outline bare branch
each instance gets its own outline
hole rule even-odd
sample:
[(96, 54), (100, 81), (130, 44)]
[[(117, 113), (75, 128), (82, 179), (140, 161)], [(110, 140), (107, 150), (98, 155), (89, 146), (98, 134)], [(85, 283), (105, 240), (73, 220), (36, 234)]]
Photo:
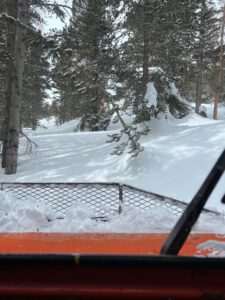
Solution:
[(25, 153), (26, 151), (26, 154), (30, 155), (33, 151), (33, 147), (35, 148), (35, 152), (37, 152), (38, 145), (33, 141), (25, 134), (22, 132), (21, 131), (21, 135), (25, 137), (27, 141), (26, 148)]

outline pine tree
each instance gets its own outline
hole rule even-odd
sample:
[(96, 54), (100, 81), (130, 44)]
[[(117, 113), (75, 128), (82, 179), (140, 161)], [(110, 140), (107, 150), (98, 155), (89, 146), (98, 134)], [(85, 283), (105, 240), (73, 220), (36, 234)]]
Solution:
[(129, 37), (130, 38), (121, 45), (122, 61), (118, 66), (120, 70), (122, 64), (124, 68), (123, 72), (119, 71), (119, 75), (122, 82), (125, 76), (125, 88), (130, 90), (128, 97), (131, 96), (135, 111), (142, 102), (146, 91), (146, 87), (149, 80), (149, 74), (148, 69), (151, 65), (151, 57), (154, 50), (152, 47), (155, 33), (153, 29), (156, 16), (162, 8), (160, 3), (157, 1), (140, 0), (131, 4), (127, 13), (127, 16), (123, 25), (126, 30)]
[[(93, 131), (105, 129), (107, 127), (108, 119), (104, 108), (106, 99), (105, 95), (112, 65), (113, 54), (111, 53), (112, 37), (112, 31), (110, 19), (111, 17), (107, 10), (107, 1), (101, 0), (95, 2), (90, 0), (82, 1), (73, 0), (73, 16), (67, 32), (70, 38), (66, 38), (61, 47), (63, 53), (61, 55), (56, 66), (54, 74), (56, 83), (59, 89), (60, 107), (63, 120), (67, 120), (77, 116), (83, 117), (80, 126), (81, 130), (89, 130)], [(64, 84), (62, 81), (63, 76)], [(67, 111), (69, 114), (67, 117)]]
[[(146, 120), (150, 119), (150, 115), (148, 111), (144, 111), (140, 113), (139, 107), (144, 107), (144, 98), (146, 91), (147, 85), (150, 79), (149, 72), (149, 68), (154, 66), (161, 67), (172, 82), (176, 80), (178, 87), (181, 87), (182, 79), (182, 67), (190, 54), (187, 50), (191, 37), (191, 25), (192, 19), (187, 16), (187, 11), (194, 11), (195, 8), (191, 1), (180, 1), (179, 8), (177, 6), (177, 1), (172, 0), (166, 1), (148, 1), (141, 0), (130, 3), (129, 8), (126, 7), (126, 17), (121, 27), (127, 31), (127, 38), (125, 42), (121, 42), (120, 50), (119, 51), (121, 59), (117, 67), (117, 73), (120, 81), (124, 83), (126, 92), (126, 101), (132, 103), (135, 113), (139, 115), (139, 120)], [(184, 16), (186, 16), (186, 20), (184, 23)]]
[[(6, 11), (0, 16), (6, 19), (7, 58), (8, 56), (6, 83), (7, 89), (5, 105), (5, 118), (3, 132), (3, 145), (2, 166), (5, 170), (5, 174), (14, 174), (17, 170), (17, 163), (19, 139), (19, 135), (21, 128), (21, 99), (23, 88), (23, 74), (26, 51), (28, 43), (34, 40), (37, 32), (30, 24), (36, 20), (40, 21), (42, 19), (37, 9), (45, 7), (45, 8), (52, 12), (54, 12), (61, 17), (63, 17), (64, 13), (61, 7), (65, 8), (65, 5), (58, 5), (54, 3), (53, 4), (38, 0), (8, 0), (6, 3)], [(41, 36), (38, 32), (38, 38)]]
[(196, 13), (197, 23), (195, 27), (196, 37), (196, 44), (194, 56), (196, 60), (197, 64), (196, 77), (196, 107), (195, 109), (196, 113), (200, 113), (200, 108), (202, 100), (204, 89), (203, 83), (205, 74), (206, 68), (209, 64), (206, 60), (210, 58), (212, 51), (217, 43), (215, 40), (216, 32), (219, 30), (216, 26), (217, 19), (215, 17), (215, 11), (211, 0), (202, 0), (200, 1), (196, 1), (198, 5), (198, 9), (196, 9)]
[(23, 82), (22, 104), (21, 115), (21, 123), (22, 127), (31, 127), (34, 131), (38, 124), (38, 120), (46, 115), (44, 108), (44, 103), (48, 96), (46, 92), (47, 89), (50, 88), (50, 65), (46, 51), (42, 44), (34, 41), (29, 47), (26, 54), (24, 75)]
[(223, 6), (223, 15), (221, 23), (221, 32), (220, 51), (220, 55), (218, 67), (218, 73), (216, 83), (216, 87), (214, 103), (214, 107), (213, 118), (216, 120), (218, 117), (218, 108), (219, 98), (221, 93), (222, 83), (223, 74), (224, 60), (224, 39), (225, 21), (225, 3)]

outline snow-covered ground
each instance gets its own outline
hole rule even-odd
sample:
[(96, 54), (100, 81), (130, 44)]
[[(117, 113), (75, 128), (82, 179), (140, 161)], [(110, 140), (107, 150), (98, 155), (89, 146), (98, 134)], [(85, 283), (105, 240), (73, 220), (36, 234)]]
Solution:
[[(125, 183), (152, 192), (183, 201), (189, 203), (216, 161), (225, 146), (225, 120), (215, 121), (203, 118), (194, 113), (181, 120), (158, 120), (151, 123), (151, 131), (148, 136), (142, 138), (141, 142), (145, 149), (136, 159), (126, 153), (120, 156), (114, 156), (110, 155), (115, 145), (106, 143), (108, 133), (114, 133), (118, 125), (112, 125), (109, 132), (82, 133), (73, 131), (80, 120), (75, 120), (58, 127), (51, 124), (48, 129), (40, 128), (35, 132), (27, 131), (29, 135), (38, 145), (38, 151), (30, 155), (25, 154), (25, 138), (21, 140), (18, 174), (10, 176), (5, 176), (2, 169), (0, 175), (0, 182), (114, 182)], [(134, 210), (125, 211), (123, 215), (115, 216), (107, 223), (97, 223), (89, 218), (91, 214), (84, 208), (77, 206), (70, 210), (70, 215), (64, 220), (56, 220), (52, 217), (53, 222), (48, 222), (48, 214), (52, 215), (51, 208), (45, 209), (45, 204), (37, 206), (32, 202), (23, 204), (19, 201), (12, 201), (3, 193), (1, 193), (2, 203), (6, 203), (6, 208), (0, 206), (0, 211), (5, 217), (1, 218), (0, 231), (34, 231), (38, 230), (45, 231), (70, 231), (145, 232), (158, 229), (168, 230), (175, 224), (176, 218), (169, 216), (168, 212), (152, 210), (139, 214)], [(225, 208), (220, 201), (225, 192), (225, 174), (210, 198), (207, 207), (223, 214)], [(225, 222), (222, 216), (214, 220), (202, 220), (195, 230), (205, 231), (225, 232)], [(13, 210), (7, 203), (14, 202)]]
[[(176, 222), (178, 217), (170, 212), (167, 208), (161, 207), (157, 207), (142, 211), (130, 207), (123, 209), (122, 214), (115, 213), (110, 215), (107, 222), (93, 219), (93, 211), (89, 206), (79, 203), (75, 203), (69, 210), (68, 215), (63, 219), (57, 218), (57, 213), (49, 206), (40, 199), (37, 201), (33, 201), (32, 197), (25, 201), (17, 199), (8, 193), (0, 192), (0, 213), (1, 217), (0, 224), (0, 232), (59, 232), (80, 233), (87, 232), (130, 233), (169, 232)], [(194, 232), (213, 232), (219, 234), (225, 234), (225, 220), (223, 216), (218, 216), (214, 217), (210, 214), (205, 213), (200, 218), (194, 228)]]
[[(207, 117), (212, 119), (213, 118), (214, 104), (212, 103), (208, 103), (210, 104), (203, 103), (205, 104), (201, 104), (201, 110), (205, 112), (207, 115)], [(218, 107), (218, 119), (223, 120), (225, 120), (225, 104), (220, 103)], [(193, 109), (195, 106), (195, 105), (193, 102), (192, 105)]]

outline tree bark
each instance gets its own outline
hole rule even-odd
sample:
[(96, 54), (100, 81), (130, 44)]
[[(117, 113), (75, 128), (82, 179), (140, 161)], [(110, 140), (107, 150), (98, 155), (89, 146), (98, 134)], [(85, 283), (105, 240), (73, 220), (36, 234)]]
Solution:
[[(148, 22), (148, 15), (146, 11), (145, 11), (144, 12), (144, 17), (145, 19), (143, 29), (143, 68), (142, 87), (142, 98), (144, 99), (146, 92), (147, 85), (149, 81), (149, 41)], [(145, 10), (145, 7), (144, 5), (143, 9)]]
[(183, 93), (185, 97), (188, 97), (189, 85), (189, 66), (187, 62), (184, 63), (183, 72)]
[[(197, 63), (198, 68), (197, 77), (196, 96), (196, 103), (195, 112), (198, 113), (200, 112), (201, 101), (202, 99), (202, 95), (203, 87), (202, 89), (203, 79), (203, 73), (204, 55), (204, 48), (203, 41), (204, 40), (200, 40), (199, 48), (198, 61), (198, 65)], [(201, 36), (201, 39), (204, 37), (202, 36)]]
[(218, 67), (218, 72), (216, 84), (216, 90), (214, 102), (214, 106), (213, 119), (217, 120), (218, 118), (218, 104), (221, 91), (222, 83), (223, 72), (224, 58), (224, 38), (225, 20), (225, 6), (224, 4), (223, 11), (223, 15), (221, 33), (221, 44), (220, 59)]
[(20, 22), (27, 25), (28, 1), (26, 0), (10, 0), (7, 4), (8, 7), (16, 3), (16, 13), (17, 17), (15, 34), (14, 39), (14, 49), (15, 55), (12, 64), (12, 80), (8, 87), (9, 88), (8, 99), (8, 121), (7, 136), (6, 151), (5, 170), (5, 174), (15, 174), (17, 170), (18, 147), (19, 145), (20, 119), (21, 102), (22, 86), (23, 73), (24, 67), (25, 49), (25, 45), (24, 38), (26, 33), (25, 28), (20, 25)]
[[(11, 86), (13, 79), (13, 62), (15, 58), (15, 43), (16, 27), (16, 23), (11, 20), (7, 20), (7, 50), (8, 54), (7, 75), (7, 91), (5, 107), (5, 116), (3, 132), (3, 140), (2, 161), (2, 168), (5, 168), (6, 164), (7, 143), (8, 141), (7, 137), (8, 133), (9, 113), (9, 104), (11, 97)], [(5, 5), (7, 13), (7, 14), (15, 19), (17, 19), (17, 0), (5, 0)]]
[(197, 72), (197, 77), (196, 96), (196, 105), (195, 112), (198, 113), (200, 112), (200, 108), (201, 104), (203, 89), (203, 77), (204, 61), (205, 33), (207, 29), (205, 28), (206, 24), (205, 19), (206, 3), (205, 0), (201, 0), (200, 2), (201, 6), (201, 13), (200, 11), (201, 16), (201, 20), (199, 26), (200, 26), (199, 31), (200, 36), (199, 37), (198, 59), (197, 64), (198, 71)]
[[(7, 64), (4, 58), (2, 59), (1, 57), (0, 65), (1, 63), (0, 70), (0, 141), (3, 141), (4, 137), (4, 126), (5, 117), (6, 97), (6, 80)], [(6, 34), (6, 23), (4, 20), (0, 20), (0, 26), (1, 30), (0, 34), (2, 45), (0, 45), (1, 51), (3, 54), (6, 46), (4, 35)], [(0, 12), (1, 14), (6, 12), (6, 1), (0, 1)]]

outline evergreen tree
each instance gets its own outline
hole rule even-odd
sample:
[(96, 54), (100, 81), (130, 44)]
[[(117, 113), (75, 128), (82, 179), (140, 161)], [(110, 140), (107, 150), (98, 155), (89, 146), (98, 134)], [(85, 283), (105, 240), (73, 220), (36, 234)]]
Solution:
[(41, 19), (40, 15), (36, 7), (42, 8), (44, 7), (62, 17), (64, 14), (60, 7), (64, 7), (64, 5), (57, 6), (55, 3), (51, 4), (44, 2), (46, 1), (28, 0), (8, 0), (6, 3), (6, 9), (0, 18), (6, 18), (6, 31), (7, 47), (6, 45), (8, 61), (7, 62), (7, 76), (6, 83), (7, 89), (5, 105), (5, 118), (3, 132), (3, 149), (2, 166), (5, 170), (5, 174), (14, 174), (17, 170), (17, 160), (18, 154), (19, 136), (21, 128), (21, 99), (23, 88), (23, 75), (26, 52), (28, 43), (35, 39), (37, 31), (30, 25), (36, 20), (40, 21)]
[(44, 103), (48, 96), (46, 90), (50, 88), (50, 64), (48, 61), (48, 57), (45, 50), (40, 42), (34, 42), (30, 46), (26, 53), (25, 64), (24, 76), (23, 83), (22, 106), (21, 113), (21, 125), (24, 127), (30, 127), (35, 131), (39, 119), (46, 116), (44, 109)]
[(222, 82), (223, 75), (224, 59), (224, 40), (225, 22), (225, 3), (223, 6), (223, 14), (221, 24), (221, 31), (220, 50), (220, 54), (218, 68), (218, 72), (216, 82), (216, 86), (214, 102), (214, 107), (213, 118), (216, 120), (218, 117), (218, 107), (219, 99), (221, 94)]
[[(62, 53), (54, 71), (55, 81), (59, 89), (60, 105), (61, 113), (63, 122), (76, 116), (81, 116), (82, 120), (79, 127), (83, 130), (101, 130), (107, 127), (108, 120), (105, 108), (105, 96), (112, 66), (113, 54), (111, 51), (112, 45), (112, 33), (111, 16), (108, 7), (107, 1), (103, 0), (95, 1), (88, 0), (84, 1), (73, 0), (73, 16), (67, 32), (70, 38), (66, 38), (61, 47)], [(68, 110), (72, 111), (67, 115)]]
[[(185, 96), (191, 99), (195, 96), (194, 90), (197, 82), (197, 97), (202, 94), (201, 89), (205, 92), (212, 96), (213, 92), (209, 89), (212, 87), (211, 80), (215, 58), (213, 49), (215, 49), (217, 44), (217, 31), (215, 14), (215, 10), (210, 0), (200, 1), (181, 0), (178, 7), (176, 0), (160, 1), (149, 1), (139, 0), (130, 2), (129, 6), (125, 5), (123, 23), (121, 27), (127, 31), (125, 42), (121, 41), (120, 52), (120, 61), (117, 68), (118, 76), (125, 86), (125, 90), (129, 91), (126, 95), (127, 101), (133, 103), (135, 110), (143, 100), (147, 83), (149, 79), (148, 68), (155, 66), (161, 67), (166, 73), (170, 80), (176, 81), (178, 87)], [(204, 87), (201, 83), (201, 73), (204, 78)], [(143, 115), (143, 118), (149, 118), (149, 115)], [(202, 52), (204, 56), (204, 61), (202, 62)]]
[(180, 1), (179, 9), (175, 0), (164, 1), (148, 1), (140, 0), (134, 1), (125, 9), (126, 13), (122, 26), (127, 32), (127, 39), (121, 45), (119, 50), (121, 59), (117, 67), (118, 76), (125, 86), (126, 94), (126, 101), (131, 103), (134, 108), (134, 112), (139, 115), (139, 120), (147, 120), (151, 117), (148, 111), (141, 113), (139, 108), (144, 106), (144, 98), (146, 91), (147, 85), (150, 79), (149, 74), (149, 68), (155, 66), (161, 67), (165, 72), (171, 81), (175, 80), (181, 88), (182, 67), (187, 56), (187, 45), (190, 41), (191, 37), (190, 28), (191, 19), (186, 16), (186, 20), (184, 24), (184, 16), (189, 12), (195, 9), (191, 1)]
[(196, 35), (196, 46), (194, 56), (196, 60), (197, 64), (196, 77), (196, 110), (195, 108), (196, 113), (200, 113), (200, 108), (204, 90), (203, 91), (203, 86), (204, 74), (206, 70), (206, 66), (210, 64), (207, 61), (207, 59), (210, 59), (210, 55), (215, 47), (215, 34), (218, 29), (216, 26), (216, 21), (214, 8), (211, 0), (200, 0), (202, 1), (197, 1), (198, 5), (198, 9), (196, 10), (197, 24), (195, 27)]

